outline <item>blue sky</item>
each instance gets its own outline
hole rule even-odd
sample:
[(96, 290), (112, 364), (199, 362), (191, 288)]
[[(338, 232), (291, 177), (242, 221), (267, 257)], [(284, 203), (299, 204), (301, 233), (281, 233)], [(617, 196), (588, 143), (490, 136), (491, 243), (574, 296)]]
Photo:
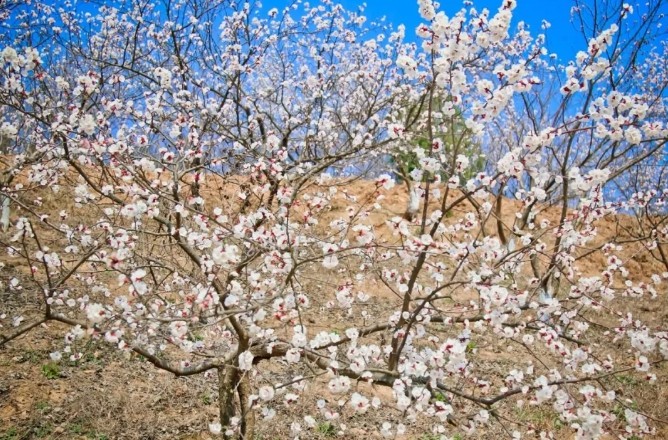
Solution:
[[(514, 12), (513, 23), (513, 29), (520, 20), (529, 24), (532, 35), (536, 35), (544, 31), (547, 36), (547, 46), (551, 53), (556, 53), (561, 61), (567, 61), (573, 58), (577, 51), (586, 49), (586, 43), (577, 29), (571, 21), (570, 11), (574, 0), (517, 0), (517, 6)], [(414, 36), (414, 29), (423, 21), (418, 13), (417, 0), (336, 0), (348, 9), (354, 10), (363, 3), (367, 4), (366, 14), (369, 19), (377, 19), (384, 16), (394, 25), (405, 24), (407, 29), (407, 35)], [(445, 11), (447, 15), (452, 15), (462, 8), (463, 0), (441, 0), (441, 10)], [(502, 0), (472, 0), (477, 9), (487, 8), (494, 13), (498, 10)], [(267, 10), (273, 7), (282, 8), (292, 3), (292, 0), (262, 0), (263, 8)], [(541, 23), (544, 18), (553, 25), (546, 31), (541, 30)], [(319, 0), (312, 0), (311, 4), (315, 4)]]
[[(517, 0), (518, 5), (514, 12), (513, 27), (520, 21), (524, 21), (530, 25), (531, 33), (536, 35), (542, 32), (541, 23), (544, 18), (553, 25), (547, 32), (548, 42), (548, 48), (562, 57), (568, 57), (573, 55), (584, 46), (583, 40), (575, 30), (570, 20), (570, 9), (573, 4), (572, 0)], [(413, 36), (415, 28), (423, 21), (418, 13), (417, 0), (337, 0), (348, 9), (354, 10), (363, 3), (367, 5), (366, 14), (369, 19), (377, 19), (384, 16), (394, 25), (405, 24), (407, 29), (407, 35)], [(463, 6), (462, 0), (441, 0), (441, 9), (451, 16)], [(474, 4), (477, 9), (487, 8), (493, 12), (497, 11), (502, 0), (474, 0)], [(273, 7), (281, 8), (291, 4), (292, 0), (263, 0), (263, 9), (267, 10)], [(315, 5), (317, 0), (311, 2)]]

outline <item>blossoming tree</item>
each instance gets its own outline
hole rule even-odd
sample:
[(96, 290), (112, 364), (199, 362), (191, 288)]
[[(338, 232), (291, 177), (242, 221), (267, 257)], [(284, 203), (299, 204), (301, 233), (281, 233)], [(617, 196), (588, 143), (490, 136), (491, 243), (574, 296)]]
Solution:
[[(10, 10), (27, 25), (3, 34), (0, 104), (3, 108), (2, 136), (13, 142), (3, 162), (1, 194), (14, 206), (9, 230), (0, 239), (16, 272), (5, 285), (11, 295), (31, 295), (38, 308), (9, 303), (0, 343), (4, 345), (49, 320), (69, 324), (64, 347), (51, 357), (78, 360), (82, 341), (93, 339), (143, 356), (157, 367), (179, 376), (217, 373), (220, 415), (211, 431), (229, 438), (252, 439), (256, 428), (315, 388), (333, 397), (320, 399), (308, 415), (287, 421), (295, 437), (323, 418), (344, 433), (361, 420), (355, 415), (376, 412), (381, 422), (371, 430), (388, 439), (404, 434), (411, 424), (448, 439), (457, 428), (471, 434), (497, 424), (513, 439), (537, 429), (512, 417), (516, 407), (550, 407), (558, 421), (582, 438), (598, 438), (607, 431), (629, 438), (653, 432), (651, 413), (623, 401), (609, 380), (630, 372), (655, 382), (668, 355), (668, 334), (661, 324), (639, 320), (628, 298), (658, 298), (665, 273), (632, 274), (619, 256), (620, 242), (601, 242), (598, 226), (605, 218), (635, 209), (644, 199), (609, 190), (628, 171), (661, 153), (667, 138), (661, 88), (623, 87), (629, 67), (641, 68), (639, 34), (659, 22), (660, 2), (651, 2), (649, 20), (630, 24), (634, 7), (620, 3), (595, 25), (583, 51), (564, 69), (553, 69), (541, 36), (533, 38), (523, 26), (510, 32), (514, 0), (502, 0), (497, 11), (464, 9), (450, 17), (429, 0), (420, 0), (419, 45), (404, 42), (404, 28), (394, 31), (331, 2), (266, 11), (249, 4), (201, 1), (155, 4), (138, 0), (101, 7), (97, 14), (49, 7)], [(412, 219), (402, 218), (389, 194), (397, 194), (387, 157), (409, 147), (417, 162), (410, 176), (421, 200)], [(467, 143), (474, 140), (490, 158), (483, 172), (470, 173)], [(48, 192), (72, 201), (51, 212), (43, 201)], [(418, 118), (406, 102), (423, 102)], [(633, 238), (652, 247), (652, 233)], [(581, 265), (598, 254), (600, 268)], [(447, 154), (439, 137), (449, 133)], [(353, 183), (367, 192), (351, 194)]]

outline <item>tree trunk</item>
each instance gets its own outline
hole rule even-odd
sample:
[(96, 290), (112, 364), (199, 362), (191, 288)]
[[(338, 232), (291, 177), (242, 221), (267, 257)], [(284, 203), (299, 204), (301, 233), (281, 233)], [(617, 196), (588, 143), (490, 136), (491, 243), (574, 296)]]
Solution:
[(5, 196), (0, 196), (2, 200), (2, 205), (1, 203), (2, 208), (0, 218), (0, 225), (3, 232), (7, 232), (9, 227), (10, 207), (10, 198)]
[(419, 207), (420, 201), (420, 197), (414, 185), (407, 183), (408, 188), (408, 192), (409, 198), (407, 207), (404, 216), (405, 219), (411, 221), (414, 219), (417, 214)]
[(222, 427), (223, 438), (227, 440), (232, 438), (225, 435), (225, 431), (229, 428), (231, 418), (234, 416), (235, 390), (237, 388), (239, 377), (236, 368), (232, 367), (226, 368), (222, 367), (218, 369), (219, 386), (219, 411), (220, 423)]
[(241, 440), (254, 440), (255, 418), (255, 412), (249, 399), (252, 393), (252, 390), (248, 374), (246, 374), (241, 377), (239, 384), (238, 393), (240, 403), (241, 415)]

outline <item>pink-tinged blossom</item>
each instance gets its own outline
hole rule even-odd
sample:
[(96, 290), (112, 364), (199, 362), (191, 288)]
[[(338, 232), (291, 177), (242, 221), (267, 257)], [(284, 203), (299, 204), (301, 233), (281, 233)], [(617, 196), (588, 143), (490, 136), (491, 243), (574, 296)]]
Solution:
[(215, 264), (219, 265), (226, 268), (232, 265), (236, 264), (240, 261), (239, 248), (235, 245), (223, 245), (217, 247), (213, 249), (211, 257)]
[(391, 139), (397, 139), (402, 137), (404, 132), (404, 127), (398, 124), (389, 124), (388, 127), (388, 134)]
[(325, 243), (322, 248), (324, 256), (322, 265), (327, 269), (331, 269), (337, 266), (339, 262), (336, 252), (338, 251), (339, 247), (338, 245), (329, 243)]
[(361, 394), (357, 393), (353, 393), (350, 400), (350, 405), (355, 412), (362, 414), (366, 413), (369, 408), (369, 400)]
[(341, 394), (347, 392), (350, 388), (351, 383), (349, 378), (342, 376), (337, 376), (329, 381), (328, 385), (328, 389), (334, 394)]
[(363, 225), (357, 225), (352, 228), (356, 239), (359, 244), (364, 245), (371, 243), (374, 238), (373, 232), (369, 226)]
[(394, 180), (390, 175), (386, 174), (381, 174), (376, 180), (377, 184), (381, 187), (386, 190), (389, 190), (393, 188), (395, 184)]
[(92, 303), (94, 304), (89, 304), (86, 308), (87, 317), (89, 321), (93, 324), (98, 324), (104, 321), (110, 317), (110, 313), (108, 311), (104, 306), (98, 303)]

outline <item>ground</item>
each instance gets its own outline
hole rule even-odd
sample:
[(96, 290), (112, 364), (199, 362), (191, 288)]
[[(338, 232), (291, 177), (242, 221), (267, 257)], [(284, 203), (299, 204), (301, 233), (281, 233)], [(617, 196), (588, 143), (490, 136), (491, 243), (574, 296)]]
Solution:
[[(50, 323), (41, 326), (0, 348), (0, 440), (40, 438), (61, 439), (210, 439), (208, 424), (217, 419), (217, 377), (213, 375), (178, 378), (159, 370), (140, 356), (111, 350), (107, 345), (90, 341), (80, 361), (54, 363), (49, 356), (51, 352), (62, 349), (62, 338), (67, 330), (63, 324)], [(634, 374), (624, 375), (606, 382), (606, 386), (633, 398), (628, 404), (633, 407), (651, 408), (659, 431), (656, 438), (668, 438), (668, 406), (659, 403), (668, 401), (668, 367), (664, 363), (655, 372), (658, 378), (655, 384), (645, 383)], [(273, 421), (259, 423), (257, 440), (283, 439), (289, 437), (289, 423), (284, 422), (311, 414), (317, 398), (337, 402), (325, 389), (326, 379), (322, 377), (314, 381), (294, 406), (288, 408), (278, 405), (279, 412)], [(314, 428), (305, 431), (301, 438), (312, 439), (340, 438), (347, 439), (378, 439), (377, 428), (383, 420), (402, 421), (402, 413), (394, 412), (364, 416), (343, 413), (343, 422), (354, 427), (339, 435), (336, 427), (319, 418)], [(491, 335), (481, 335), (471, 349), (471, 358), (483, 372), (493, 376), (495, 368), (511, 365), (527, 365), (528, 355), (511, 347), (500, 347)], [(550, 407), (535, 407), (526, 405), (505, 415), (527, 426), (555, 430), (558, 438), (573, 438), (572, 431), (560, 421)], [(633, 308), (642, 319), (656, 327), (665, 327), (668, 322), (668, 297), (664, 287), (656, 301), (647, 298), (622, 300), (616, 305), (618, 309)], [(657, 269), (638, 248), (630, 245), (620, 255), (637, 280), (644, 279)], [(340, 196), (321, 223), (326, 224), (343, 212), (347, 203), (344, 193), (359, 199), (373, 193), (374, 185), (369, 181), (341, 188)], [(403, 212), (407, 196), (402, 188), (397, 186), (389, 196), (393, 202), (389, 208), (372, 211), (366, 220), (382, 231), (385, 219)], [(315, 308), (308, 324), (314, 329), (350, 325), (345, 316), (326, 310), (324, 297)], [(395, 299), (378, 285), (370, 286), (376, 293), (367, 306), (370, 313), (383, 315)], [(419, 421), (404, 421), (408, 430), (403, 439), (431, 440), (436, 438)], [(631, 223), (631, 219), (607, 218), (601, 224), (602, 241), (616, 235), (620, 223)], [(580, 265), (584, 275), (605, 263), (602, 254), (596, 253)], [(470, 438), (508, 437), (498, 423), (486, 431), (472, 434)], [(4, 283), (15, 273), (25, 273), (25, 269), (8, 263), (0, 277)], [(335, 285), (336, 280), (313, 277), (313, 287), (317, 289)], [(267, 364), (265, 374), (287, 375), (288, 369)], [(7, 292), (0, 292), (0, 308), (18, 299)], [(454, 438), (465, 438), (460, 427), (450, 427), (448, 435)], [(505, 217), (512, 218), (516, 206), (507, 201)], [(391, 400), (391, 390), (373, 390), (384, 399)], [(57, 209), (60, 201), (53, 199), (44, 201)], [(453, 302), (464, 302), (469, 299), (454, 297)], [(464, 409), (465, 405), (456, 401), (452, 405)], [(548, 210), (543, 215), (549, 217), (555, 215)], [(617, 409), (622, 416), (623, 407)]]

